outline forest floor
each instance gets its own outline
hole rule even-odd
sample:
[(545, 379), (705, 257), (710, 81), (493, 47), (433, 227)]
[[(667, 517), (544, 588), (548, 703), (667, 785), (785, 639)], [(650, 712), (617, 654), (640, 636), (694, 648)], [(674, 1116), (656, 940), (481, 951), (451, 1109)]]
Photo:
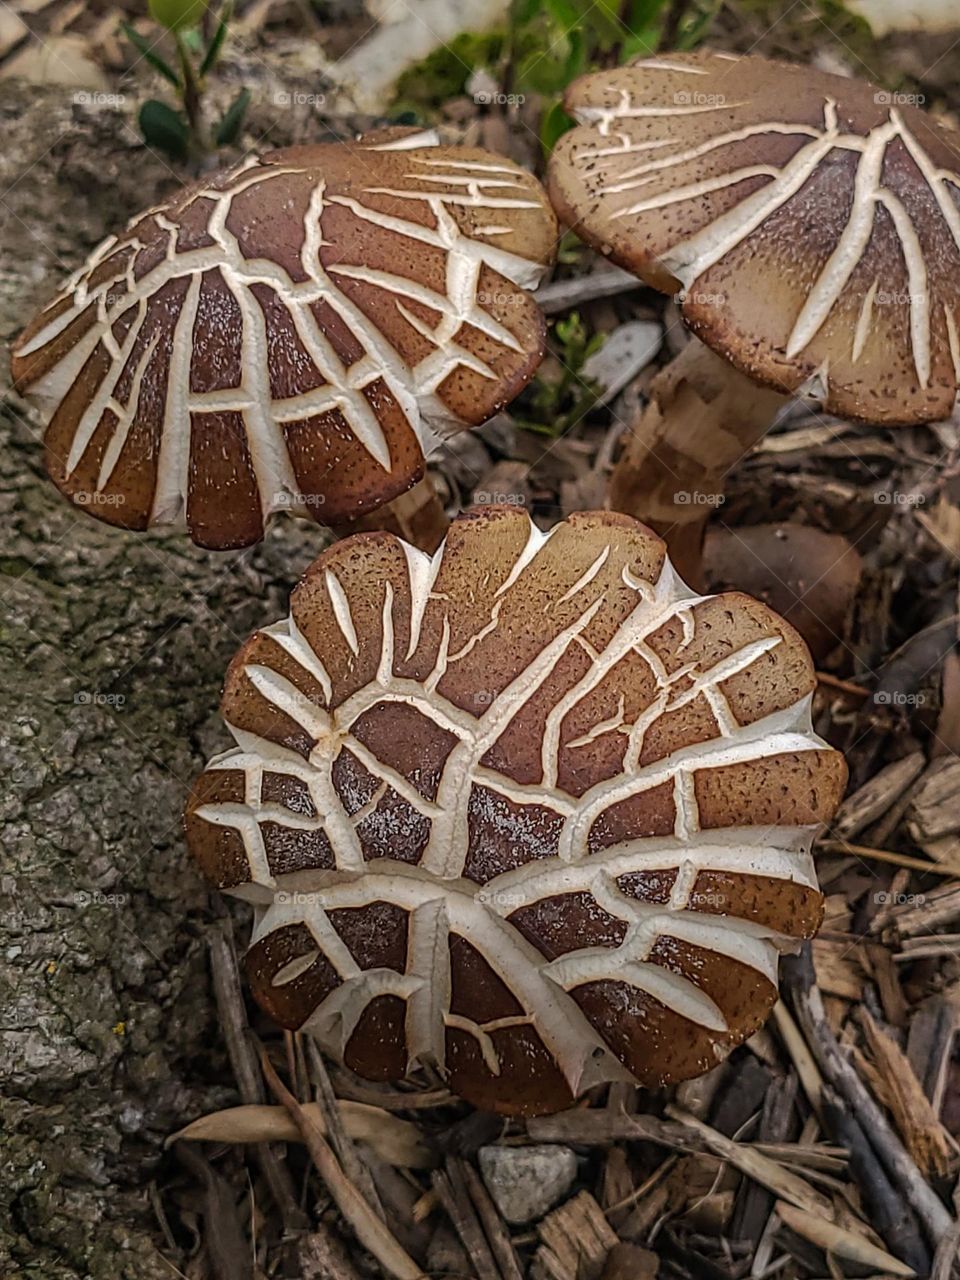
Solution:
[[(257, 548), (224, 555), (198, 550), (177, 534), (128, 535), (96, 523), (63, 502), (44, 474), (39, 422), (9, 387), (6, 359), (0, 367), (2, 861), (0, 867), (0, 1276), (46, 1280), (258, 1280), (261, 1276), (348, 1280), (383, 1274), (355, 1240), (338, 1207), (351, 1181), (385, 1222), (393, 1245), (431, 1275), (498, 1280), (628, 1280), (952, 1274), (960, 1240), (952, 1194), (960, 1167), (960, 1066), (953, 1051), (960, 1020), (960, 617), (960, 425), (872, 431), (797, 407), (730, 478), (726, 502), (712, 524), (710, 564), (717, 584), (730, 582), (730, 538), (753, 549), (753, 575), (735, 585), (763, 593), (808, 635), (821, 677), (815, 704), (816, 731), (846, 753), (852, 775), (847, 801), (816, 853), (828, 914), (818, 941), (784, 966), (783, 999), (769, 1025), (705, 1078), (656, 1095), (614, 1085), (563, 1116), (510, 1124), (462, 1105), (436, 1079), (388, 1090), (329, 1067), (298, 1037), (280, 1035), (245, 999), (236, 969), (247, 913), (207, 892), (186, 856), (180, 818), (192, 777), (227, 740), (216, 706), (226, 664), (250, 631), (283, 615), (291, 587), (329, 539), (318, 525), (281, 519)], [(157, 79), (116, 36), (116, 8), (59, 1), (5, 6), (27, 27), (26, 45), (0, 31), (0, 340), (7, 343), (103, 236), (175, 188), (185, 174), (139, 139), (135, 113)], [(431, 460), (436, 482), (452, 510), (484, 494), (505, 494), (545, 525), (601, 500), (620, 433), (636, 414), (655, 371), (683, 339), (672, 304), (631, 282), (611, 285), (606, 266), (569, 242), (545, 298), (552, 348), (537, 382), (511, 410)], [(306, 4), (243, 7), (213, 97), (253, 90), (237, 152), (351, 133), (370, 117), (324, 110), (325, 58), (351, 48), (374, 24), (348, 5), (319, 20)], [(876, 41), (838, 10), (801, 1), (796, 5), (720, 4), (703, 37), (716, 47), (800, 59), (924, 94), (927, 108), (951, 121), (960, 116), (960, 46), (942, 37)], [(435, 108), (445, 132), (540, 168), (539, 101), (481, 105), (460, 85)], [(517, 1175), (529, 1193), (555, 1175), (562, 1192), (521, 1225), (506, 1223), (476, 1153), (495, 1141), (529, 1157)], [(300, 1101), (316, 1098), (338, 1173), (325, 1183), (256, 1056), (257, 1043)], [(613, 373), (594, 340), (642, 321), (656, 334), (615, 396), (597, 396)], [(28, 82), (10, 72), (16, 54), (66, 39), (56, 57), (74, 59), (72, 84)], [(169, 1137), (204, 1116), (206, 1127), (171, 1145)], [(812, 550), (810, 529), (832, 537)], [(844, 569), (817, 586), (826, 564)], [(226, 1114), (242, 1101), (261, 1110)]]

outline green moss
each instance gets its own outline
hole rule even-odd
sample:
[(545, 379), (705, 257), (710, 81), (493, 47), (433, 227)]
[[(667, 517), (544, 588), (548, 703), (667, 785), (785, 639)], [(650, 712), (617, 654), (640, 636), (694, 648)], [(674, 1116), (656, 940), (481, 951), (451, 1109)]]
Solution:
[(401, 76), (397, 82), (393, 115), (411, 111), (421, 118), (433, 115), (449, 99), (464, 95), (468, 79), (474, 70), (496, 65), (502, 56), (506, 38), (502, 30), (484, 34), (464, 33), (432, 53)]

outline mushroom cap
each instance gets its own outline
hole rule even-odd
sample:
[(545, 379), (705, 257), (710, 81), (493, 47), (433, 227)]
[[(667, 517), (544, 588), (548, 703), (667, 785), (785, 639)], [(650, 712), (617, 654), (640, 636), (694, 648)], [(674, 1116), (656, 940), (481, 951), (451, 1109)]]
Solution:
[(543, 355), (544, 321), (529, 294), (553, 259), (557, 223), (540, 184), (516, 165), (481, 150), (423, 145), (425, 135), (393, 130), (351, 144), (337, 143), (275, 151), (206, 177), (133, 220), (121, 236), (108, 238), (27, 328), (13, 349), (13, 383), (46, 414), (45, 465), (60, 491), (104, 521), (132, 529), (184, 521), (195, 543), (216, 549), (258, 542), (271, 512), (292, 508), (328, 524), (351, 520), (389, 501), (418, 482), (436, 437), (481, 423), (505, 406), (529, 380)]
[(866, 83), (757, 57), (702, 53), (643, 58), (623, 68), (586, 75), (568, 89), (565, 107), (581, 124), (561, 139), (551, 160), (549, 188), (556, 210), (581, 237), (658, 289), (680, 293), (683, 319), (704, 342), (757, 382), (791, 393), (810, 381), (832, 413), (876, 423), (925, 422), (950, 415), (960, 376), (960, 138), (899, 96)]
[(354, 535), (323, 552), (293, 593), (289, 617), (253, 635), (230, 665), (221, 709), (238, 746), (213, 760), (193, 787), (185, 819), (189, 846), (212, 883), (258, 905), (247, 969), (256, 1000), (283, 1026), (312, 1031), (327, 1051), (369, 1079), (402, 1078), (415, 1062), (435, 1064), (458, 1093), (482, 1108), (528, 1114), (559, 1109), (595, 1083), (622, 1078), (655, 1087), (711, 1068), (760, 1025), (776, 999), (777, 955), (816, 932), (823, 908), (809, 849), (817, 825), (832, 816), (846, 781), (844, 759), (810, 731), (813, 667), (800, 636), (766, 607), (741, 594), (699, 598), (675, 576), (660, 538), (628, 517), (610, 512), (577, 513), (545, 535), (517, 508), (490, 506), (460, 515), (432, 559), (387, 533)]

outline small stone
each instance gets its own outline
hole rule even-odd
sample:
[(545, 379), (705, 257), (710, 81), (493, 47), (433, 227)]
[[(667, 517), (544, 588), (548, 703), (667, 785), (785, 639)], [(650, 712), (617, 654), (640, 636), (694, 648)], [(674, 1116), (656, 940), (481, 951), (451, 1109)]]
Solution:
[(550, 1144), (517, 1147), (494, 1145), (481, 1148), (478, 1153), (480, 1168), (486, 1186), (504, 1219), (511, 1224), (526, 1223), (540, 1218), (562, 1199), (571, 1188), (577, 1172), (577, 1160), (574, 1152), (568, 1147)]

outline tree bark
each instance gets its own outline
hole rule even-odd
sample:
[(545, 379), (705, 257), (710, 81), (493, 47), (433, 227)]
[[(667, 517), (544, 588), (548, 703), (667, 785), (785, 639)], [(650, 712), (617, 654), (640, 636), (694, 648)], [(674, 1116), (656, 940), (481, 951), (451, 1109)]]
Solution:
[[(40, 424), (11, 391), (4, 357), (0, 406), (0, 756), (2, 767), (0, 850), (0, 1128), (4, 1168), (0, 1183), (0, 1276), (73, 1280), (167, 1280), (173, 1274), (150, 1200), (151, 1183), (161, 1198), (178, 1165), (161, 1147), (166, 1135), (197, 1116), (238, 1101), (215, 1012), (204, 938), (214, 917), (207, 891), (186, 855), (180, 818), (187, 788), (208, 755), (229, 745), (216, 709), (225, 668), (243, 638), (283, 614), (290, 589), (330, 536), (307, 521), (280, 521), (261, 546), (239, 553), (203, 552), (178, 533), (130, 534), (103, 525), (64, 501), (43, 474)], [(122, 110), (77, 107), (70, 91), (0, 81), (0, 245), (0, 334), (8, 343), (101, 237), (176, 186), (179, 175), (139, 143), (132, 123), (139, 100), (131, 95)], [(171, 1255), (182, 1273), (188, 1259)]]

